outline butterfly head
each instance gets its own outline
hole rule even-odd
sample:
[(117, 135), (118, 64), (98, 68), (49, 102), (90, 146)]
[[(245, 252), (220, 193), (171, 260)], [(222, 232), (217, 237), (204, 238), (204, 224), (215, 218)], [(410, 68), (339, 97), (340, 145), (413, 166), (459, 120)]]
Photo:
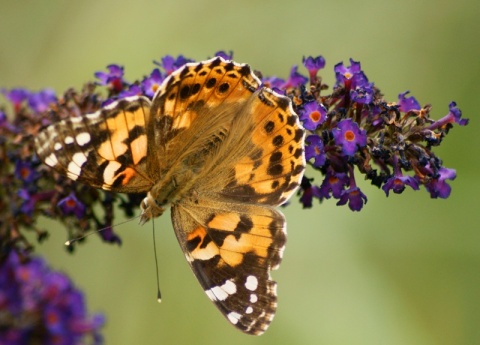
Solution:
[(165, 210), (166, 209), (166, 205), (161, 205), (157, 202), (155, 198), (153, 198), (150, 192), (149, 192), (145, 198), (142, 201), (140, 205), (142, 212), (140, 219), (140, 224), (142, 225), (152, 218), (161, 216)]

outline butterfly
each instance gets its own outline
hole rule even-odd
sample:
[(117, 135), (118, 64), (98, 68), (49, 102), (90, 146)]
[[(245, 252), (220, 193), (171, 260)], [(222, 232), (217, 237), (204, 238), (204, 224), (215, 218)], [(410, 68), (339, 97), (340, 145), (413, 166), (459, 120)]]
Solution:
[(273, 318), (277, 307), (276, 282), (271, 279), (270, 271), (279, 267), (286, 242), (286, 218), (275, 207), (286, 202), (299, 185), (305, 168), (304, 145), (304, 131), (289, 99), (263, 86), (247, 64), (240, 64), (217, 57), (203, 62), (187, 64), (175, 71), (163, 81), (152, 100), (142, 96), (129, 97), (114, 102), (94, 113), (65, 119), (51, 125), (41, 131), (35, 140), (37, 154), (45, 164), (73, 180), (104, 190), (127, 193), (147, 193), (141, 204), (141, 224), (161, 215), (169, 206), (175, 234), (190, 266), (207, 295), (230, 322), (245, 333), (259, 335), (267, 329)]

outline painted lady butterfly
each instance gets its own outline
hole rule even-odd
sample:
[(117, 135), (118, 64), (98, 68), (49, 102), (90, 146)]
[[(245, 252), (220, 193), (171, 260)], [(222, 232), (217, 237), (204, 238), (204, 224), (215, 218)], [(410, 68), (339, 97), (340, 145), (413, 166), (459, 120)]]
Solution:
[(217, 57), (200, 63), (190, 63), (171, 74), (160, 87), (152, 101), (144, 97), (130, 97), (115, 102), (92, 114), (65, 119), (46, 128), (36, 139), (37, 155), (49, 166), (72, 179), (94, 187), (117, 192), (133, 193), (148, 192), (142, 203), (141, 224), (160, 215), (170, 206), (173, 226), (180, 245), (194, 273), (208, 296), (231, 323), (246, 333), (259, 335), (265, 331), (273, 318), (277, 306), (276, 283), (270, 278), (270, 271), (279, 267), (286, 240), (286, 223), (283, 214), (273, 207), (283, 203), (293, 194), (301, 180), (305, 166), (304, 149), (304, 132), (288, 98), (260, 85), (260, 81), (251, 71), (250, 67)]

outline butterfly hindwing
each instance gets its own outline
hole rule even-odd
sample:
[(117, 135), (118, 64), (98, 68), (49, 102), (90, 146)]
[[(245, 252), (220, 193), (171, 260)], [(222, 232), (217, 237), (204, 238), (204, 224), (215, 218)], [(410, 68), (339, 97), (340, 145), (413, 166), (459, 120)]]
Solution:
[(150, 101), (144, 97), (129, 97), (115, 102), (94, 113), (76, 117), (69, 117), (48, 127), (40, 133), (36, 139), (37, 153), (40, 159), (60, 173), (74, 180), (85, 183), (93, 187), (120, 192), (145, 192), (149, 190), (153, 183), (147, 176), (145, 172), (146, 168), (147, 150), (146, 125), (149, 119)]
[(280, 263), (286, 239), (286, 225), (283, 215), (271, 207), (233, 203), (214, 196), (207, 198), (199, 198), (193, 197), (180, 203), (172, 208), (172, 219), (178, 240), (192, 269), (206, 293), (230, 322), (243, 331), (250, 334), (261, 334), (266, 330), (273, 318), (277, 307), (276, 283), (270, 278), (270, 271), (277, 268)]

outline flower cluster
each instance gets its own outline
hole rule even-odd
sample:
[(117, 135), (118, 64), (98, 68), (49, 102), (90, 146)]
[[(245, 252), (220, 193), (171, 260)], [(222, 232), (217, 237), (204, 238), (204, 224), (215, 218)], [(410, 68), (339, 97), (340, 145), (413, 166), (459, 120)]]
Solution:
[[(450, 105), (448, 114), (439, 120), (430, 119), (430, 106), (421, 107), (417, 100), (406, 92), (400, 94), (397, 102), (387, 102), (377, 87), (369, 80), (358, 62), (351, 60), (349, 67), (340, 62), (334, 68), (336, 82), (331, 93), (326, 93), (328, 86), (323, 84), (318, 72), (325, 67), (325, 59), (320, 56), (303, 58), (303, 64), (309, 76), (302, 75), (294, 65), (287, 79), (260, 76), (263, 84), (290, 97), (307, 133), (305, 155), (311, 167), (301, 184), (299, 197), (303, 207), (311, 207), (314, 200), (337, 199), (337, 205), (348, 205), (351, 210), (359, 211), (367, 201), (367, 197), (357, 186), (355, 174), (361, 173), (388, 196), (390, 192), (401, 193), (408, 187), (417, 191), (422, 184), (433, 198), (447, 198), (451, 192), (447, 180), (453, 180), (456, 175), (454, 170), (444, 167), (441, 160), (433, 153), (432, 148), (439, 145), (453, 124), (466, 125), (468, 121), (461, 117), (461, 112), (453, 101)], [(69, 230), (68, 238), (77, 238), (90, 229), (104, 228), (100, 234), (106, 242), (122, 243), (111, 227), (114, 217), (114, 205), (118, 204), (128, 217), (133, 217), (143, 195), (125, 195), (97, 190), (70, 180), (53, 172), (39, 162), (34, 152), (32, 138), (45, 126), (66, 117), (94, 112), (115, 99), (136, 95), (143, 95), (151, 98), (166, 77), (175, 70), (192, 60), (181, 56), (166, 56), (154, 62), (155, 68), (141, 80), (130, 82), (125, 79), (123, 66), (110, 64), (106, 71), (95, 72), (96, 82), (87, 83), (80, 92), (69, 88), (61, 97), (48, 88), (36, 93), (22, 88), (1, 91), (11, 105), (8, 117), (5, 108), (0, 109), (0, 243), (1, 247), (30, 249), (30, 244), (26, 241), (23, 231), (35, 231), (39, 240), (46, 237), (47, 232), (36, 227), (35, 220), (38, 215), (44, 215), (62, 221)], [(216, 52), (216, 56), (232, 59), (232, 52)], [(102, 97), (102, 90), (107, 90), (107, 97)]]
[(89, 317), (86, 312), (82, 293), (74, 287), (68, 278), (62, 273), (50, 270), (41, 258), (27, 258), (11, 249), (2, 259), (0, 263), (0, 343), (5, 345), (16, 344), (85, 344), (87, 339), (91, 344), (100, 344), (104, 341), (98, 331), (104, 325), (104, 317), (99, 314)]
[(275, 81), (281, 85), (288, 85), (283, 91), (293, 99), (294, 107), (307, 131), (305, 156), (308, 162), (321, 176), (322, 182), (318, 185), (311, 184), (314, 179), (305, 176), (300, 191), (300, 200), (305, 208), (311, 207), (313, 199), (321, 201), (332, 197), (338, 200), (337, 205), (348, 205), (351, 210), (359, 211), (367, 201), (367, 196), (356, 186), (355, 171), (363, 174), (374, 185), (381, 188), (388, 196), (390, 191), (401, 193), (408, 187), (418, 190), (422, 184), (433, 198), (448, 198), (451, 189), (446, 180), (453, 180), (456, 176), (455, 170), (444, 167), (440, 158), (435, 155), (432, 149), (440, 144), (454, 124), (463, 126), (468, 124), (468, 120), (461, 117), (461, 112), (457, 107), (455, 102), (450, 102), (448, 114), (436, 121), (430, 118), (431, 105), (421, 107), (417, 100), (406, 92), (400, 94), (397, 102), (387, 102), (377, 87), (368, 80), (359, 63), (351, 59), (349, 67), (341, 63), (334, 66), (336, 81), (331, 94), (322, 94), (327, 87), (318, 76), (318, 71), (324, 67), (326, 61), (321, 56), (304, 58), (303, 63), (309, 73), (309, 85), (294, 71), (287, 82)]

